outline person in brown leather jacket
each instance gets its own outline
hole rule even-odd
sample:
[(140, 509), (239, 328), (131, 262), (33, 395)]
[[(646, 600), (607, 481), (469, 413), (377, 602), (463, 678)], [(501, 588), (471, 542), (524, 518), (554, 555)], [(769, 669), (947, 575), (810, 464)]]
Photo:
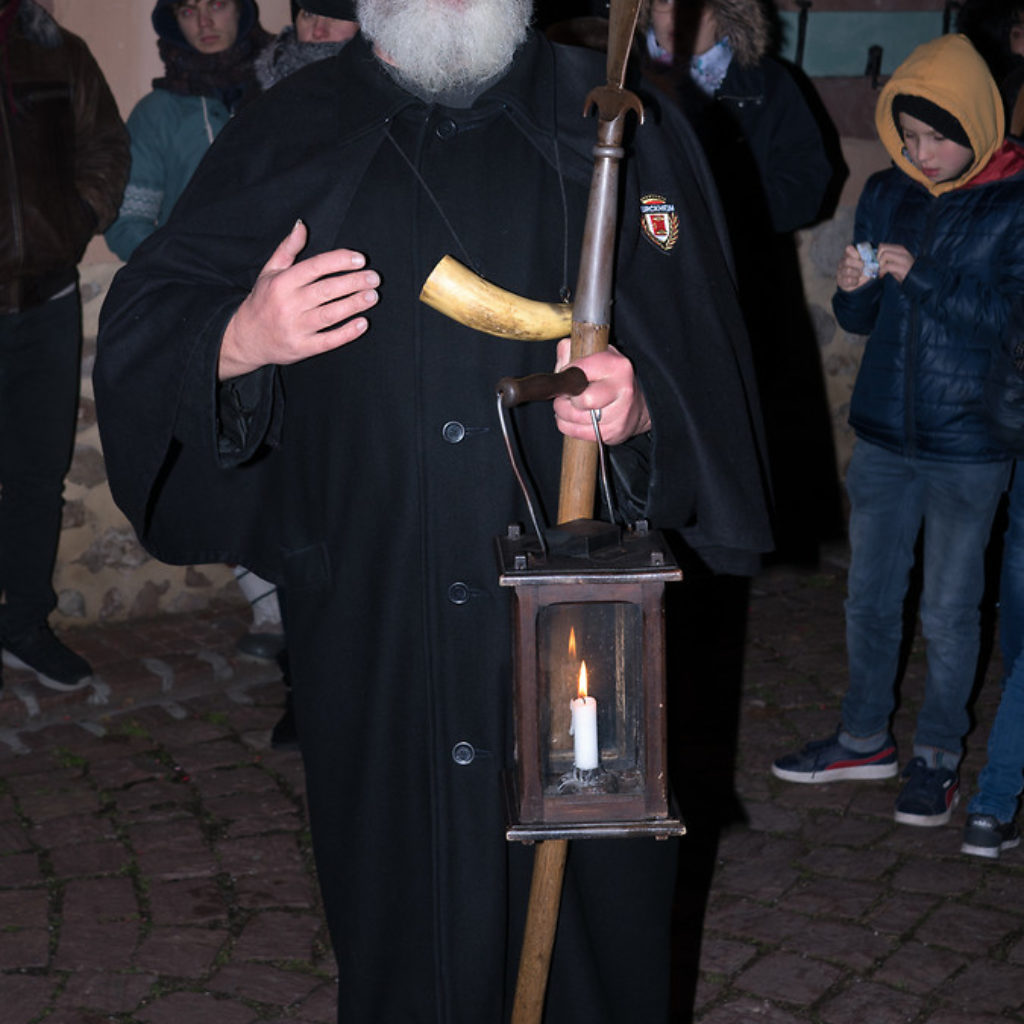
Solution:
[(86, 684), (92, 671), (88, 662), (56, 639), (46, 620), (57, 604), (52, 581), (61, 523), (63, 481), (71, 461), (79, 392), (82, 331), (77, 266), (91, 237), (106, 228), (117, 214), (129, 167), (129, 139), (105, 79), (83, 40), (60, 27), (35, 0), (0, 0), (0, 641), (4, 662), (32, 667), (43, 684), (59, 690)]

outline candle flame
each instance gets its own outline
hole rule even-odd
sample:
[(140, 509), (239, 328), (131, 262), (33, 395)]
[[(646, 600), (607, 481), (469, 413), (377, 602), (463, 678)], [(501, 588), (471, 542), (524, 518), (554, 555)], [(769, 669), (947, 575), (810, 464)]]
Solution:
[(569, 656), (575, 658), (577, 652), (575, 632), (574, 627), (571, 626), (568, 644), (568, 650)]
[(580, 667), (578, 687), (578, 697), (585, 699), (588, 695), (588, 684), (586, 664), (583, 660)]

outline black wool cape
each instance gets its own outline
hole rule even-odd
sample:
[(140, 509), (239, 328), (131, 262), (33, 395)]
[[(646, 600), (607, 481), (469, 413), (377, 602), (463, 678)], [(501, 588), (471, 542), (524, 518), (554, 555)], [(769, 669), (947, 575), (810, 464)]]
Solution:
[[(237, 561), (286, 586), (288, 643), (316, 857), (339, 973), (339, 1020), (351, 1024), (491, 1024), (509, 1012), (526, 904), (531, 852), (505, 840), (500, 775), (511, 764), (509, 595), (498, 585), (492, 538), (526, 516), (498, 430), (493, 387), (502, 376), (553, 370), (556, 344), (502, 341), (453, 324), (416, 300), (421, 284), (440, 257), (450, 252), (490, 280), (532, 298), (556, 301), (573, 284), (591, 171), (594, 122), (581, 116), (584, 96), (604, 78), (603, 59), (530, 36), (509, 73), (465, 109), (426, 104), (395, 84), (362, 41), (286, 80), (234, 119), (216, 141), (166, 226), (148, 240), (116, 278), (103, 311), (94, 387), (112, 492), (152, 554), (171, 563)], [(625, 160), (613, 341), (634, 363), (655, 424), (649, 439), (629, 444), (634, 465), (647, 463), (645, 511), (654, 526), (675, 531), (712, 568), (738, 572), (769, 544), (756, 395), (716, 200), (692, 134), (674, 111), (651, 109)], [(644, 839), (572, 843), (546, 1017), (556, 1024), (655, 1022), (667, 1017), (669, 923), (676, 845)], [(290, 367), (269, 367), (219, 388), (215, 369), (221, 334), (268, 257), (300, 216), (310, 229), (305, 257), (340, 246), (362, 251), (383, 279), (368, 334), (348, 346)], [(561, 441), (547, 402), (517, 409), (517, 428), (550, 521), (556, 504)], [(667, 233), (643, 232), (642, 197), (675, 207)]]

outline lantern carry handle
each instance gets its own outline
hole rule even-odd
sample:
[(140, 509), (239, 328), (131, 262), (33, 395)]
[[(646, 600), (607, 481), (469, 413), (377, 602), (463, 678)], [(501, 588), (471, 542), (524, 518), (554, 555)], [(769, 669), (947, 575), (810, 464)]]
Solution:
[[(579, 396), (590, 383), (579, 367), (571, 366), (559, 373), (538, 373), (519, 378), (503, 377), (496, 386), (498, 416), (510, 464), (524, 498), (533, 528), (544, 557), (549, 556), (545, 532), (541, 527), (531, 492), (519, 467), (512, 442), (505, 411), (530, 401), (546, 401), (562, 395)], [(603, 495), (610, 522), (614, 523), (615, 518), (607, 469), (607, 457), (600, 428), (601, 410), (590, 409), (590, 415), (599, 457), (598, 462)]]
[(558, 373), (538, 373), (519, 378), (507, 377), (500, 379), (496, 387), (503, 408), (512, 408), (527, 402), (549, 400), (562, 395), (576, 396), (582, 393), (589, 383), (583, 371), (574, 365)]
[(518, 378), (508, 377), (502, 378), (496, 386), (498, 416), (510, 464), (524, 498), (532, 524), (544, 558), (548, 557), (548, 551), (545, 532), (541, 526), (530, 490), (517, 462), (506, 418), (505, 411), (526, 402), (549, 400), (560, 395), (578, 395), (587, 387), (588, 381), (583, 371), (576, 367), (570, 367), (559, 373), (539, 373)]

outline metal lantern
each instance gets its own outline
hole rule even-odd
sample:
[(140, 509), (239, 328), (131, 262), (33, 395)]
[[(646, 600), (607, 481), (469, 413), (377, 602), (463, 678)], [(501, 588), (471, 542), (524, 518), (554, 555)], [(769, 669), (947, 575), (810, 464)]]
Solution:
[(641, 523), (628, 530), (605, 522), (577, 520), (546, 531), (544, 544), (513, 525), (498, 543), (501, 585), (513, 588), (516, 765), (508, 786), (509, 839), (526, 840), (647, 834), (658, 836), (680, 835), (686, 828), (670, 810), (666, 753), (664, 584), (683, 577), (659, 535)]

